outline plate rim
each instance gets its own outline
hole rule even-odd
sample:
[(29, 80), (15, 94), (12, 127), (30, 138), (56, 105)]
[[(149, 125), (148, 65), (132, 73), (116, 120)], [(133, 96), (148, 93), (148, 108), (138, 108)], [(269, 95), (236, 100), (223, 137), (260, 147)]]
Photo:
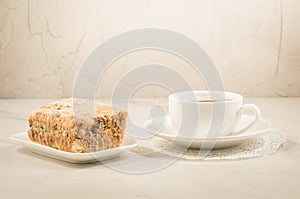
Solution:
[[(136, 147), (138, 145), (138, 141), (133, 138), (129, 137), (128, 135), (124, 135), (125, 139), (129, 139), (132, 143), (128, 145), (113, 148), (94, 152), (84, 153), (76, 153), (68, 152), (60, 150), (34, 142), (29, 139), (27, 135), (27, 132), (21, 132), (23, 133), (18, 133), (11, 136), (10, 137), (11, 140), (16, 144), (23, 147), (27, 148), (31, 151), (39, 154), (45, 156), (52, 158), (57, 159), (64, 161), (76, 163), (87, 163), (92, 161), (93, 160), (101, 160), (100, 156), (102, 155), (104, 156), (108, 155), (107, 157), (109, 157), (108, 152), (109, 153), (112, 152), (118, 152), (118, 154), (122, 153), (126, 150)], [(115, 153), (110, 157), (116, 157), (114, 156), (118, 155)], [(29, 140), (25, 140), (24, 138), (25, 137)], [(83, 160), (81, 159), (79, 158), (83, 158)], [(29, 146), (31, 145), (32, 147)]]

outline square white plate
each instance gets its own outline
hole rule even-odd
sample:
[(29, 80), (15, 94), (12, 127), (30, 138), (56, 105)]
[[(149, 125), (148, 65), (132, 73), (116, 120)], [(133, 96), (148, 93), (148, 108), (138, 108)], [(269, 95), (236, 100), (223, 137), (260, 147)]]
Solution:
[(33, 142), (29, 139), (26, 132), (25, 133), (21, 133), (13, 135), (11, 138), (14, 142), (20, 145), (30, 149), (33, 152), (49, 157), (56, 159), (62, 160), (67, 162), (78, 163), (88, 163), (100, 161), (110, 159), (116, 157), (123, 152), (136, 146), (137, 146), (137, 141), (125, 135), (123, 141), (122, 145), (119, 147), (106, 150), (88, 153), (75, 153), (67, 152), (59, 150), (46, 146)]

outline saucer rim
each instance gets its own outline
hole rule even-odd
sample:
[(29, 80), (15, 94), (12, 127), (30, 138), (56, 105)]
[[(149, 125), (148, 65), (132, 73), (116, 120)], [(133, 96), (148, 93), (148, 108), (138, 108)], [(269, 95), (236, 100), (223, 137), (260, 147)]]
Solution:
[[(170, 128), (166, 129), (167, 127), (166, 125), (162, 128), (161, 133), (153, 132), (150, 128), (145, 125), (151, 121), (151, 120), (152, 119), (148, 120), (144, 123), (146, 131), (152, 134), (152, 135), (160, 137), (166, 139), (180, 141), (190, 141), (194, 142), (211, 141), (216, 141), (214, 140), (221, 141), (229, 141), (234, 139), (236, 140), (241, 139), (245, 139), (262, 135), (270, 131), (271, 130), (271, 126), (269, 122), (262, 118), (259, 119), (260, 122), (264, 122), (266, 124), (266, 128), (256, 131), (254, 132), (256, 133), (246, 134), (242, 133), (237, 135), (232, 135), (216, 137), (190, 137), (185, 137), (181, 136), (175, 137), (169, 134), (165, 133), (164, 132), (169, 129), (169, 130), (176, 131), (178, 131), (173, 128)], [(154, 118), (154, 120), (159, 118), (168, 117), (170, 116), (168, 115), (164, 116), (162, 116)], [(242, 117), (253, 117), (253, 116), (245, 114), (243, 114)]]

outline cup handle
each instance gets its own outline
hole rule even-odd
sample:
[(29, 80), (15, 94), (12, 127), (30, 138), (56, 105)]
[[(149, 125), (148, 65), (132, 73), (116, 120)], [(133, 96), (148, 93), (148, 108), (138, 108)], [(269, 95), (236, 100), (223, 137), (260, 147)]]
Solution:
[(252, 126), (259, 120), (260, 120), (261, 116), (260, 110), (256, 105), (252, 104), (245, 104), (238, 110), (237, 115), (237, 117), (240, 118), (245, 110), (247, 109), (252, 111), (254, 114), (255, 118), (248, 124), (243, 128), (233, 132), (231, 135), (236, 135), (240, 134), (244, 131), (248, 129)]

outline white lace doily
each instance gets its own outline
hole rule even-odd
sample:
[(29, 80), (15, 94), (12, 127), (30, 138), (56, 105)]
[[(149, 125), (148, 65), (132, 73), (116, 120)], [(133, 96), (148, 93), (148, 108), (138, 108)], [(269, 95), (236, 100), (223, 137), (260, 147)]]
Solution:
[(138, 147), (134, 151), (138, 153), (144, 154), (150, 156), (159, 155), (164, 155), (176, 157), (185, 160), (208, 161), (234, 160), (239, 160), (243, 159), (256, 158), (272, 154), (278, 150), (286, 140), (286, 137), (276, 129), (272, 129), (269, 133), (263, 135), (255, 139), (246, 141), (239, 145), (230, 148), (211, 150), (210, 152), (204, 151), (202, 154), (199, 149), (184, 149), (178, 145), (174, 144), (171, 142), (162, 138), (154, 137), (149, 140), (140, 142)]

